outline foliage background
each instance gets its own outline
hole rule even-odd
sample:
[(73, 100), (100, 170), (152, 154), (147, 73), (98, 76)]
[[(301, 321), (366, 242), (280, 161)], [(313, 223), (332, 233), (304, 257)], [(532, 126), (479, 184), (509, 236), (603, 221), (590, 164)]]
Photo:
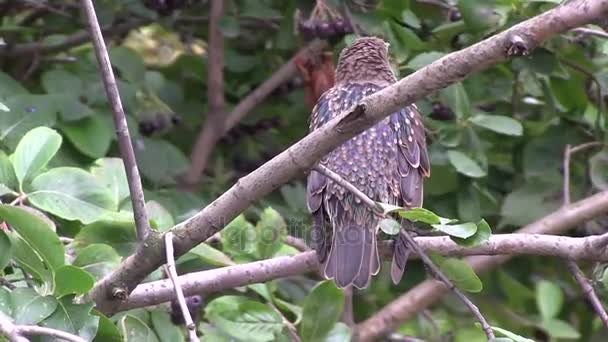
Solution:
[[(116, 339), (173, 341), (182, 332), (170, 323), (167, 308), (137, 309), (108, 318), (96, 316), (90, 305), (72, 305), (71, 295), (85, 293), (97, 279), (111, 271), (136, 245), (127, 188), (110, 115), (91, 44), (87, 43), (53, 53), (28, 52), (15, 57), (9, 53), (14, 44), (57, 44), (85, 27), (74, 0), (51, 7), (59, 9), (33, 18), (36, 2), (2, 1), (0, 34), (6, 45), (0, 48), (0, 114), (0, 177), (2, 200), (0, 215), (15, 231), (0, 231), (0, 276), (18, 288), (0, 287), (0, 310), (20, 323), (48, 325), (101, 341)], [(445, 217), (477, 222), (483, 217), (496, 233), (507, 233), (562, 206), (563, 152), (566, 145), (605, 140), (608, 93), (608, 40), (569, 32), (533, 51), (532, 55), (498, 65), (417, 103), (425, 117), (433, 175), (425, 184), (425, 207)], [(140, 1), (99, 0), (95, 3), (102, 28), (130, 24), (139, 28), (107, 39), (145, 188), (147, 206), (155, 229), (163, 231), (191, 216), (241, 177), (307, 134), (310, 109), (304, 105), (302, 84), (297, 78), (280, 87), (216, 145), (201, 185), (184, 193), (174, 180), (188, 168), (188, 156), (205, 117), (207, 78), (206, 51), (208, 3), (196, 0), (166, 16), (160, 16)], [(440, 57), (551, 8), (560, 1), (472, 0), (454, 2), (385, 0), (372, 10), (362, 11), (352, 0), (353, 21), (368, 33), (381, 35), (390, 42), (394, 69), (402, 77)], [(575, 340), (602, 341), (607, 334), (569, 274), (563, 272), (562, 260), (528, 256), (515, 258), (499, 269), (479, 276), (484, 289), (471, 297), (492, 324), (539, 341)], [(348, 327), (338, 322), (343, 297), (336, 289), (311, 274), (249, 286), (206, 297), (200, 328), (206, 341), (287, 339), (285, 319), (293, 323), (306, 341), (347, 339)], [(294, 10), (310, 11), (309, 1), (231, 0), (220, 25), (225, 39), (225, 94), (228, 111), (286, 61), (305, 43), (294, 32)], [(254, 206), (225, 229), (219, 243), (200, 245), (177, 261), (181, 273), (295, 253), (294, 249), (280, 241), (270, 245), (258, 239), (266, 229), (306, 238), (309, 217), (305, 207), (304, 174)], [(414, 320), (404, 323), (398, 332), (430, 340), (483, 341), (484, 335), (467, 312), (451, 295)], [(368, 289), (354, 294), (354, 318), (361, 321), (428, 276), (419, 261), (412, 261), (400, 286), (392, 286), (386, 266)], [(608, 153), (600, 147), (575, 155), (570, 169), (573, 201), (607, 188)], [(601, 218), (570, 231), (574, 237), (604, 232), (606, 224)], [(603, 299), (605, 295), (602, 266), (588, 264), (586, 269)], [(160, 123), (151, 137), (140, 134), (142, 123)], [(349, 34), (332, 46), (335, 55), (354, 37)], [(25, 287), (24, 274), (28, 274), (35, 287)], [(72, 239), (64, 247), (58, 236)], [(158, 271), (149, 280), (162, 278)]]

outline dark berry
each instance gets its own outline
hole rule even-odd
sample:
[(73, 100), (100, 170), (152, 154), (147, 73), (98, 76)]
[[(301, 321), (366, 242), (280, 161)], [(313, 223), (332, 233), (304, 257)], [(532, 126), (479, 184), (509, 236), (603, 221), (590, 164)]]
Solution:
[(451, 8), (448, 13), (449, 13), (449, 20), (452, 22), (458, 21), (462, 18), (461, 14), (459, 10), (455, 8)]
[(316, 34), (315, 29), (315, 27), (310, 22), (306, 21), (302, 21), (298, 23), (298, 30), (299, 32), (302, 36), (304, 40), (310, 40), (314, 39)]
[(326, 39), (332, 37), (336, 34), (336, 32), (333, 26), (333, 25), (328, 22), (319, 22), (316, 26), (316, 30), (318, 38)]
[(447, 106), (439, 102), (434, 102), (432, 106), (432, 110), (430, 116), (433, 119), (441, 121), (446, 121), (453, 120), (455, 116), (452, 110)]
[(139, 130), (141, 134), (145, 136), (149, 136), (153, 134), (155, 132), (155, 128), (154, 128), (152, 123), (144, 121), (139, 123)]
[(347, 27), (345, 21), (341, 19), (338, 19), (332, 23), (334, 29), (337, 34), (345, 34), (349, 32), (346, 32)]

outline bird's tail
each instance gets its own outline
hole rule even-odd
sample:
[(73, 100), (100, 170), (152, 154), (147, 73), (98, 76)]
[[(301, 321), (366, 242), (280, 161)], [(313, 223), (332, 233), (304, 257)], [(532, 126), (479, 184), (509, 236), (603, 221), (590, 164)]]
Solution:
[[(410, 252), (406, 239), (405, 239), (403, 231), (400, 231), (396, 238), (394, 240), (393, 252), (393, 256), (391, 266), (391, 279), (395, 285), (399, 283), (404, 273), (405, 268)], [(414, 224), (408, 220), (402, 220), (402, 230), (410, 228), (409, 226)]]
[(354, 223), (354, 220), (348, 218), (341, 222), (334, 222), (334, 230), (330, 252), (326, 262), (322, 265), (325, 277), (329, 279), (334, 279), (335, 284), (340, 288), (346, 287), (352, 284), (357, 288), (362, 289), (367, 287), (372, 275), (376, 275), (379, 271), (380, 267), (380, 263), (375, 232), (375, 224), (370, 225)]

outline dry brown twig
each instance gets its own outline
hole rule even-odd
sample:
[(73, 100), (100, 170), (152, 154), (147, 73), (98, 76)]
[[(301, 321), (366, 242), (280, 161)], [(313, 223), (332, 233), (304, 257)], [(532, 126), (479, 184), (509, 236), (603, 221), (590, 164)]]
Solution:
[[(494, 334), (489, 324), (476, 305), (469, 300), (451, 281), (434, 263), (426, 253), (420, 247), (415, 240), (407, 230), (402, 229), (400, 233), (404, 236), (409, 248), (416, 253), (431, 272), (433, 276), (443, 283), (454, 293), (476, 318), (480, 324), (489, 341), (495, 338)], [(378, 211), (379, 204), (371, 199), (361, 191), (337, 174), (322, 165), (317, 165), (314, 169), (331, 179), (349, 191), (376, 212)], [(379, 216), (386, 217), (382, 212)]]
[[(602, 322), (607, 329), (608, 327), (608, 315), (594, 289), (591, 283), (574, 260), (570, 259), (565, 259), (567, 267), (572, 274), (577, 283), (581, 288), (583, 293), (587, 298)], [(570, 166), (571, 156), (576, 153), (595, 147), (603, 146), (604, 144), (600, 142), (589, 142), (572, 147), (568, 143), (565, 147), (563, 161), (563, 170), (564, 174), (563, 187), (563, 206), (569, 205), (571, 201), (570, 198)]]
[(166, 262), (165, 269), (166, 274), (168, 275), (173, 285), (173, 288), (175, 292), (188, 333), (189, 342), (198, 342), (199, 340), (196, 333), (196, 326), (194, 323), (186, 302), (181, 286), (180, 279), (177, 274), (175, 264), (172, 234), (169, 230), (165, 235)]
[(82, 7), (86, 15), (92, 40), (95, 48), (95, 52), (103, 81), (106, 94), (111, 105), (115, 128), (117, 136), (120, 152), (126, 172), (135, 221), (138, 240), (144, 241), (151, 231), (145, 206), (145, 202), (142, 185), (130, 136), (116, 81), (113, 72), (108, 53), (97, 18), (92, 0), (81, 0)]

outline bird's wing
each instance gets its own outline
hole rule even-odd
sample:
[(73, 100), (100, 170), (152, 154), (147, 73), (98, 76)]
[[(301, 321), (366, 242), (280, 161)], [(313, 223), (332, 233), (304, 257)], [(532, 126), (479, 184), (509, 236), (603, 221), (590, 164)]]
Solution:
[(426, 146), (425, 133), (421, 116), (415, 105), (411, 105), (403, 109), (398, 113), (391, 116), (391, 125), (395, 133), (395, 137), (397, 141), (397, 167), (401, 197), (406, 207), (418, 207), (422, 206), (423, 191), (423, 177), (430, 177), (430, 164)]

